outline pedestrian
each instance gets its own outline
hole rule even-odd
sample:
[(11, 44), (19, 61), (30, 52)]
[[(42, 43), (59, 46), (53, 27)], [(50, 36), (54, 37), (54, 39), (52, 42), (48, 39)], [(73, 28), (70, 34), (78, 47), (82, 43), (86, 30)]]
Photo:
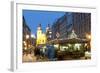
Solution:
[(56, 52), (53, 44), (49, 44), (48, 46), (47, 44), (47, 56), (50, 61), (56, 60), (55, 59), (55, 54)]

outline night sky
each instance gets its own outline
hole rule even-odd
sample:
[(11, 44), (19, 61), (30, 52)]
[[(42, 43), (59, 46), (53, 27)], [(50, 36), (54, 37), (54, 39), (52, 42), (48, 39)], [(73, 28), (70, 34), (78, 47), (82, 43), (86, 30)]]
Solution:
[(34, 34), (36, 34), (37, 28), (37, 27), (40, 23), (42, 25), (42, 29), (44, 33), (46, 28), (46, 27), (49, 23), (51, 27), (52, 24), (53, 26), (53, 24), (58, 18), (62, 17), (65, 13), (66, 12), (62, 12), (48, 11), (44, 11), (30, 10), (23, 10), (23, 15), (25, 19), (26, 23), (29, 27), (31, 29), (31, 33)]

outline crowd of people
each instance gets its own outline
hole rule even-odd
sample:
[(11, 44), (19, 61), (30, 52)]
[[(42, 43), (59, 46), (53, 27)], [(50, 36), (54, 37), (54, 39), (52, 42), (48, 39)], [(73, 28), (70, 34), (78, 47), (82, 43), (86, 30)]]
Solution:
[(37, 61), (35, 62), (40, 61), (52, 61), (56, 60), (56, 52), (55, 48), (53, 44), (48, 44), (44, 45), (46, 46), (44, 49), (42, 45), (36, 46), (38, 47), (31, 48), (23, 52), (23, 62), (32, 62)]
[(44, 48), (41, 46), (37, 46), (35, 50), (34, 51), (36, 57), (37, 55), (37, 58), (42, 58), (40, 57), (47, 59), (45, 60), (49, 60), (52, 61), (57, 59), (55, 59), (56, 57), (56, 52), (55, 48), (53, 44), (46, 44), (46, 48)]
[(31, 47), (30, 49), (24, 50), (23, 51), (23, 62), (35, 62), (48, 61), (52, 61), (63, 60), (76, 59), (80, 59), (82, 56), (83, 60), (84, 58), (87, 59), (89, 58), (90, 60), (91, 54), (88, 50), (84, 51), (85, 48), (83, 48), (81, 47), (82, 50), (77, 51), (79, 50), (76, 51), (75, 50), (73, 51), (72, 52), (70, 47), (69, 49), (71, 50), (63, 51), (62, 51), (54, 47), (54, 44), (48, 44), (44, 45), (38, 45), (35, 47)]

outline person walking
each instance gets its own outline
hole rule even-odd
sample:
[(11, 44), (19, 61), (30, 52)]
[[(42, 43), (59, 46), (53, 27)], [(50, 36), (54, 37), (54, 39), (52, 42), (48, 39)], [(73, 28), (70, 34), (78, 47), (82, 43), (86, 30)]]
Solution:
[(55, 50), (54, 45), (50, 44), (52, 45), (47, 45), (47, 56), (50, 61), (56, 60), (55, 59)]

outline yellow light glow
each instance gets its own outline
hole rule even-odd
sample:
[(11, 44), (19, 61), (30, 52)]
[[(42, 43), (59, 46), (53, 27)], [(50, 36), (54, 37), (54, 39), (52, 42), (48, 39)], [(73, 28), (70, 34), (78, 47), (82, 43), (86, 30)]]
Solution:
[(25, 46), (28, 44), (24, 43)]
[(51, 34), (53, 32), (50, 31), (49, 33)]
[(57, 45), (54, 45), (54, 47), (58, 48), (59, 44), (55, 44)]
[(41, 44), (46, 44), (46, 40), (47, 40), (46, 34), (41, 31), (43, 30), (37, 30), (37, 36), (36, 45)]
[(23, 48), (26, 50), (27, 48), (28, 47)]
[(76, 49), (76, 47), (79, 51), (80, 49), (81, 44), (75, 44), (74, 48)]
[(30, 47), (32, 45), (27, 45)]
[(91, 39), (91, 37), (92, 36), (88, 35), (88, 38)]
[(27, 42), (23, 41), (24, 44)]
[(24, 40), (23, 42), (26, 47), (27, 44)]
[(26, 39), (29, 39), (29, 35), (26, 35)]
[(69, 47), (71, 47), (71, 44), (68, 44)]
[(85, 45), (86, 46), (87, 46), (86, 42)]
[(87, 34), (86, 33), (86, 38), (89, 39), (91, 39), (91, 35)]

